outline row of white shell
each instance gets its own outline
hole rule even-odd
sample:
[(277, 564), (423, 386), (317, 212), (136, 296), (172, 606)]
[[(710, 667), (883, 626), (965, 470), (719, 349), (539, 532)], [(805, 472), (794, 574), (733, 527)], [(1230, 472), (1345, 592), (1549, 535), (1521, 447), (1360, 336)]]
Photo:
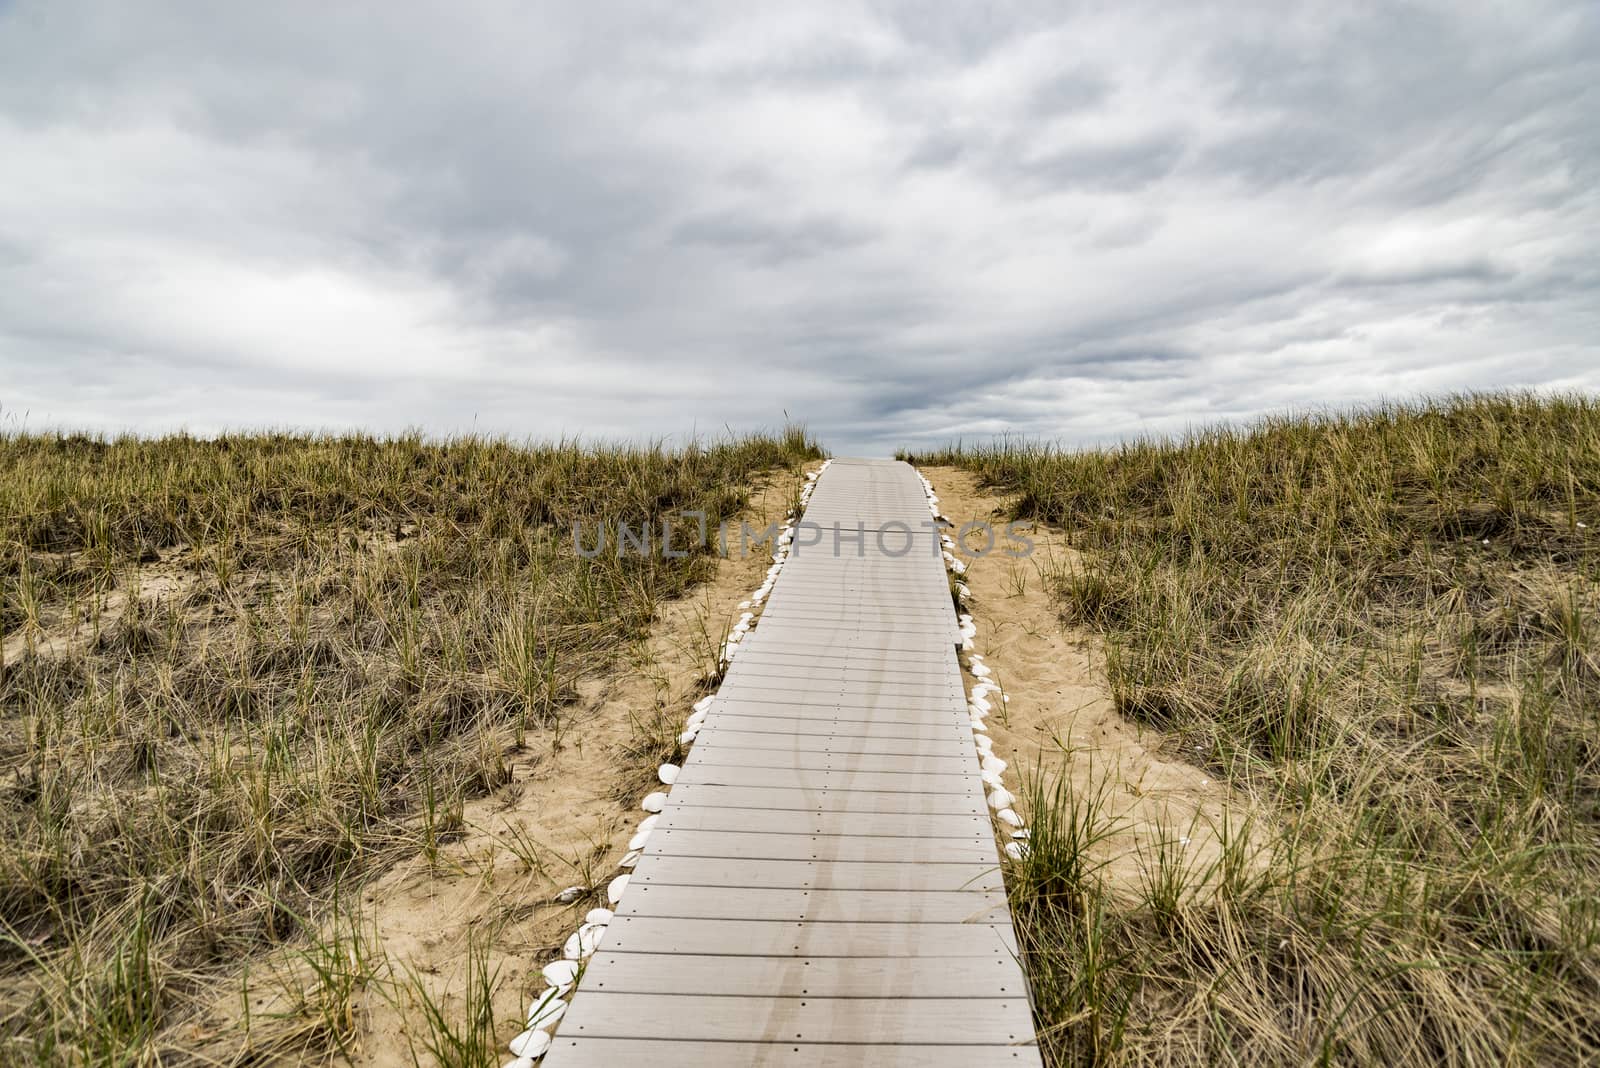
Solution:
[[(648, 814), (638, 826), (618, 867), (625, 869), (608, 883), (606, 892), (609, 908), (590, 909), (581, 925), (565, 941), (562, 957), (543, 967), (542, 973), (547, 986), (529, 1007), (526, 1029), (510, 1041), (509, 1048), (515, 1059), (507, 1062), (503, 1068), (531, 1068), (550, 1048), (556, 1026), (566, 1011), (568, 998), (580, 980), (589, 958), (597, 951), (629, 881), (629, 871), (637, 864), (668, 797), (665, 791), (652, 791), (642, 799), (640, 808)], [(723, 666), (732, 661), (746, 635), (756, 626), (758, 612), (771, 591), (791, 549), (798, 510), (790, 512), (779, 533), (772, 562), (761, 585), (738, 606), (743, 612), (722, 643), (718, 655)], [(692, 745), (715, 698), (708, 695), (695, 702), (678, 738), (680, 748)], [(803, 510), (815, 487), (816, 481), (832, 460), (826, 460), (814, 471), (808, 473), (798, 502)], [(669, 763), (658, 768), (659, 781), (670, 789), (679, 774), (680, 766)], [(568, 888), (557, 900), (577, 900), (586, 888)]]
[[(990, 694), (998, 695), (1002, 704), (1010, 701), (997, 682), (991, 681), (992, 672), (975, 648), (976, 627), (971, 613), (963, 611), (958, 616), (963, 651), (967, 653), (968, 671), (975, 680), (969, 692), (968, 711), (976, 748), (980, 756), (980, 770), (990, 808), (1011, 839), (1005, 846), (1006, 856), (1019, 861), (1027, 855), (1029, 831), (1014, 808), (1015, 796), (1006, 788), (1002, 777), (1009, 764), (993, 752), (993, 743), (987, 732), (985, 722), (993, 707)], [(964, 607), (970, 599), (970, 589), (961, 578), (966, 572), (966, 565), (955, 556), (956, 544), (947, 534), (941, 534), (944, 558), (949, 569), (957, 578), (955, 589), (960, 602)], [(918, 472), (933, 518), (945, 525), (951, 525), (940, 511), (938, 498), (930, 481)]]

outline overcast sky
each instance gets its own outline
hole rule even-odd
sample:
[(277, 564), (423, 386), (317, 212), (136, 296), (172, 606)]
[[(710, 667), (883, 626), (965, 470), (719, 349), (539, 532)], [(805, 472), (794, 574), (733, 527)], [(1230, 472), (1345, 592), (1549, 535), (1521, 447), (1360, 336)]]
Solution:
[(1390, 5), (893, 4), (157, 3), (0, 2), (0, 404), (6, 426), (205, 431), (265, 425), (636, 438), (808, 422), (835, 451), (873, 453), (1010, 431), (1090, 443), (1280, 410), (1497, 386), (1600, 389), (1600, 4)]

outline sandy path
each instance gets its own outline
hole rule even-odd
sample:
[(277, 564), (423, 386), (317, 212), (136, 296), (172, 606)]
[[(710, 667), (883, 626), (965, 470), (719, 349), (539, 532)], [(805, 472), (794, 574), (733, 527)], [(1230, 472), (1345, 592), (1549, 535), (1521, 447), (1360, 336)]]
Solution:
[[(1035, 544), (1031, 555), (1017, 560), (998, 551), (983, 557), (962, 553), (977, 632), (974, 644), (1009, 698), (987, 721), (995, 749), (1009, 764), (1007, 783), (1025, 783), (1034, 776), (1062, 776), (1079, 794), (1105, 787), (1108, 812), (1119, 827), (1102, 845), (1112, 886), (1136, 886), (1140, 856), (1164, 835), (1201, 868), (1217, 855), (1215, 827), (1230, 813), (1235, 821), (1246, 805), (1204, 771), (1177, 758), (1171, 738), (1125, 719), (1116, 710), (1105, 680), (1103, 643), (1092, 632), (1063, 623), (1048, 577), (1053, 570), (1082, 563), (1062, 530), (1040, 526), (1029, 534)], [(921, 472), (933, 482), (943, 512), (958, 528), (973, 520), (991, 523), (1003, 535), (1013, 497), (980, 487), (974, 474), (953, 467), (924, 467)], [(973, 535), (972, 546), (979, 547), (983, 538)]]

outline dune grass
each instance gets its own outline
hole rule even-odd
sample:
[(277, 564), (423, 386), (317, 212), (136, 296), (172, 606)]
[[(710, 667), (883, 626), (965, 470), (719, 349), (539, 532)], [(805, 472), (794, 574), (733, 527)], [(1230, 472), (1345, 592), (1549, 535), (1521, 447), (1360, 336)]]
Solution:
[[(250, 1055), (325, 1056), (349, 1043), (374, 936), (343, 909), (362, 879), (403, 856), (431, 857), (460, 827), (462, 803), (503, 783), (505, 747), (560, 727), (578, 675), (602, 669), (621, 644), (645, 632), (655, 608), (714, 567), (707, 553), (580, 557), (572, 548), (572, 522), (659, 521), (686, 508), (707, 512), (712, 525), (739, 510), (753, 474), (818, 454), (802, 430), (674, 450), (283, 435), (111, 440), (57, 435), (0, 436), (0, 625), (7, 654), (0, 666), (0, 1063), (80, 1065), (228, 1062), (247, 1046), (237, 1034), (216, 1035), (207, 1008), (272, 947), (294, 947), (297, 976), (311, 978), (286, 1015), (250, 1021)], [(482, 1041), (477, 1021), (448, 1021), (434, 1035), (463, 1064)]]
[(1009, 874), (1045, 1048), (1051, 1064), (1571, 1064), (1600, 1061), (1600, 402), (1587, 398), (1495, 394), (1305, 418), (1082, 452), (1016, 442), (913, 457), (919, 463), (959, 463), (1020, 496), (1019, 514), (1064, 526), (1088, 563), (1053, 574), (1064, 618), (1105, 635), (1111, 691), (1122, 714), (1168, 733), (1173, 749), (1257, 800), (1253, 826), (1227, 827), (1217, 863), (1192, 865), (1177, 840), (1150, 845), (1136, 886), (1112, 886), (1100, 846), (1110, 829), (1103, 792), (1045, 779), (1032, 783), (1033, 852)]

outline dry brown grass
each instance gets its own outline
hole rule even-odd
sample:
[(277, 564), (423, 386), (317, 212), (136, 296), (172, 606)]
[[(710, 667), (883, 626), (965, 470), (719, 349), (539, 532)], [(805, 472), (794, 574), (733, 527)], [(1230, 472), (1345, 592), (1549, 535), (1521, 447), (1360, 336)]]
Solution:
[[(581, 559), (571, 548), (572, 521), (650, 520), (698, 508), (714, 523), (737, 512), (754, 473), (816, 453), (802, 432), (677, 451), (288, 436), (106, 441), (80, 437), (8, 436), (0, 442), (0, 626), (0, 1064), (201, 1064), (282, 1053), (323, 1060), (355, 1037), (355, 1005), (373, 976), (378, 948), (352, 905), (364, 880), (401, 857), (431, 858), (462, 829), (462, 806), (504, 782), (506, 747), (561, 728), (577, 681), (646, 629), (659, 601), (679, 594), (712, 565), (705, 555)], [(227, 1022), (250, 1033), (216, 1038), (216, 995), (282, 946), (290, 948), (293, 968), (262, 968), (255, 980), (289, 982), (288, 1012)], [(455, 1064), (492, 1056), (492, 1044), (454, 1042), (482, 1021), (441, 1019), (423, 1044)]]
[(963, 450), (918, 460), (960, 463), (1021, 496), (1018, 513), (1065, 526), (1087, 563), (1054, 574), (1065, 616), (1105, 634), (1110, 688), (1124, 716), (1169, 733), (1172, 748), (1260, 801), (1268, 826), (1224, 828), (1220, 860), (1197, 866), (1175, 838), (1138, 857), (1143, 876), (1135, 902), (1109, 893), (1104, 875), (1114, 824), (1106, 797), (1121, 784), (1072, 791), (1047, 774), (1032, 785), (1033, 853), (1010, 873), (1045, 1048), (1053, 1064), (1550, 1064), (1600, 1061), (1600, 460), (1600, 405), (1581, 397), (1488, 396), (1326, 418), (1273, 420), (1251, 429), (1079, 454), (1026, 444)]

